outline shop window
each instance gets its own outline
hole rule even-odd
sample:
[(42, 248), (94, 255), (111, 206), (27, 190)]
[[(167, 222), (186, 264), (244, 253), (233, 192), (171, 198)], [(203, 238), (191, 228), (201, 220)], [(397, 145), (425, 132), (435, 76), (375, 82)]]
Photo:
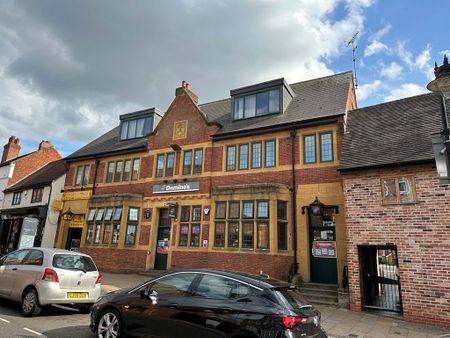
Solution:
[(225, 219), (226, 217), (226, 202), (216, 202), (216, 213), (215, 218), (218, 219)]
[(269, 140), (271, 141), (265, 141), (265, 167), (275, 167), (276, 163), (276, 147), (275, 149), (276, 144), (274, 140)]
[(316, 163), (316, 135), (305, 135), (304, 138), (303, 146), (304, 158), (304, 162), (305, 164)]
[(121, 181), (122, 171), (122, 163), (124, 163), (120, 160), (116, 162), (115, 173), (114, 178), (114, 182), (119, 182)]
[(175, 153), (168, 153), (166, 157), (166, 165), (165, 176), (169, 177), (173, 176), (174, 166)]
[(114, 169), (114, 161), (110, 161), (112, 162), (108, 162), (107, 167), (105, 182), (107, 183), (111, 183), (113, 181)]
[(132, 171), (131, 180), (137, 180), (138, 178), (140, 163), (140, 159), (134, 159), (133, 162)]
[(90, 168), (90, 167), (89, 163), (88, 165), (80, 166), (77, 167), (75, 178), (75, 186), (83, 185), (87, 185), (88, 184)]
[(112, 238), (111, 243), (113, 244), (117, 244), (119, 240), (120, 227), (120, 223), (114, 223), (113, 225)]
[(249, 149), (249, 145), (247, 144), (240, 144), (239, 147), (239, 164), (238, 166), (239, 170), (244, 170), (248, 169), (248, 165)]
[(260, 249), (268, 249), (269, 247), (269, 223), (267, 222), (257, 222), (257, 248)]
[(229, 230), (228, 235), (228, 247), (233, 248), (238, 248), (239, 246), (239, 222), (229, 222), (228, 225)]
[(96, 224), (95, 227), (95, 233), (94, 240), (94, 244), (99, 244), (100, 242), (100, 236), (101, 228), (101, 224)]
[(124, 161), (124, 167), (123, 172), (122, 181), (129, 181), (130, 177), (131, 165), (131, 159), (130, 161), (129, 159)]
[(224, 247), (225, 245), (225, 223), (223, 222), (217, 222), (215, 223), (215, 227), (214, 246), (217, 247)]
[(36, 188), (38, 189), (33, 189), (32, 194), (31, 203), (41, 202), (42, 201), (44, 188)]
[(179, 242), (179, 246), (187, 246), (188, 242), (189, 230), (189, 224), (187, 223), (180, 223), (180, 231)]
[(139, 217), (139, 209), (137, 208), (130, 207), (128, 211), (128, 219), (125, 238), (125, 245), (135, 245), (136, 241), (137, 232), (137, 228)]
[(288, 226), (287, 219), (287, 202), (283, 201), (277, 201), (277, 240), (278, 250), (287, 250), (288, 248), (288, 237), (287, 224)]
[(157, 177), (163, 177), (164, 173), (164, 154), (161, 154), (157, 156), (156, 176)]
[(320, 133), (320, 161), (323, 162), (332, 162), (333, 160), (333, 145), (332, 134), (331, 132), (327, 132), (325, 133)]
[(188, 246), (195, 247), (199, 247), (200, 243), (200, 224), (195, 222), (201, 220), (201, 214), (202, 206), (182, 206), (181, 209), (180, 222), (179, 245), (184, 247)]
[(91, 244), (93, 239), (94, 225), (93, 223), (88, 223), (87, 225), (86, 238), (85, 243), (87, 244)]
[(194, 152), (194, 174), (198, 174), (202, 173), (203, 154), (203, 149), (196, 149)]
[(184, 152), (183, 167), (183, 175), (189, 175), (191, 174), (192, 164), (192, 151), (190, 150)]
[(243, 222), (242, 241), (242, 247), (245, 248), (253, 248), (254, 244), (254, 223), (252, 222)]
[(190, 246), (193, 247), (199, 247), (200, 241), (200, 224), (192, 224), (191, 227), (190, 242)]
[(258, 143), (252, 143), (252, 152), (251, 156), (252, 160), (252, 169), (262, 168), (262, 143), (260, 142), (256, 142)]
[(383, 204), (392, 204), (407, 203), (411, 203), (416, 201), (415, 192), (415, 185), (414, 180), (412, 176), (398, 176), (400, 177), (381, 178), (382, 186), (382, 195)]
[(12, 205), (20, 205), (21, 202), (22, 192), (16, 192), (13, 194)]
[(230, 145), (232, 146), (227, 146), (226, 166), (226, 168), (227, 171), (232, 171), (236, 170), (236, 146), (234, 145)]

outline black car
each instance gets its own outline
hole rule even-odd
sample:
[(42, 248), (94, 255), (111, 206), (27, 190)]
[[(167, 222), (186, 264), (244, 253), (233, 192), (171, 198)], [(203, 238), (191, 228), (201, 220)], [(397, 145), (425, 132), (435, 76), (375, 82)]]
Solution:
[(327, 337), (320, 325), (320, 313), (308, 304), (294, 285), (266, 277), (206, 269), (174, 271), (131, 289), (122, 289), (99, 298), (92, 309), (90, 327), (97, 337), (120, 337), (124, 336), (145, 337), (174, 337), (191, 338), (228, 337), (239, 338), (262, 337), (287, 338), (308, 337)]

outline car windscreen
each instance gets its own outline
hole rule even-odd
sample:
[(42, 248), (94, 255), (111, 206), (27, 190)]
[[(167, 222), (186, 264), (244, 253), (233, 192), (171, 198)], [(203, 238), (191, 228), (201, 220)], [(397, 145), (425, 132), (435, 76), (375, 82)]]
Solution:
[(79, 270), (85, 272), (96, 271), (97, 269), (94, 263), (90, 257), (72, 254), (55, 254), (53, 258), (53, 267), (62, 269), (71, 270)]
[(297, 310), (302, 309), (310, 305), (309, 304), (308, 302), (300, 292), (295, 288), (278, 288), (273, 291), (281, 298), (283, 302), (289, 304), (292, 309)]

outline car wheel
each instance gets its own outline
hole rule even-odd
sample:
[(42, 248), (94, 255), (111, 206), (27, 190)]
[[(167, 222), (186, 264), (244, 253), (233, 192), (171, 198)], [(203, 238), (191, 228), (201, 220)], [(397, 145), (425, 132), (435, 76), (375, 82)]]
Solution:
[(21, 305), (22, 314), (27, 317), (35, 316), (39, 314), (41, 310), (41, 306), (40, 306), (37, 293), (35, 289), (33, 288), (29, 288), (24, 294), (22, 300), (22, 307)]
[(119, 313), (113, 309), (107, 309), (98, 317), (96, 325), (96, 336), (100, 338), (118, 337), (122, 337), (122, 325)]
[(89, 314), (91, 311), (93, 304), (84, 304), (78, 308), (79, 312), (83, 314)]

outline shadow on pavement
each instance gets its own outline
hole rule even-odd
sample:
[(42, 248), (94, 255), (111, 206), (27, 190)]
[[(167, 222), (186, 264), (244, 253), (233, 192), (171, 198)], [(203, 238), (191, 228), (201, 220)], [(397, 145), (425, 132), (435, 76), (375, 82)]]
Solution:
[(70, 326), (51, 330), (43, 332), (41, 333), (47, 337), (52, 338), (66, 338), (64, 337), (71, 338), (75, 337), (80, 338), (92, 338), (96, 336), (91, 332), (91, 331), (88, 326), (84, 325), (82, 326)]
[[(78, 310), (74, 308), (67, 307), (53, 306), (44, 306), (40, 313), (37, 317), (63, 316), (74, 314), (79, 315), (80, 314)], [(12, 300), (1, 299), (1, 306), (7, 309), (8, 311), (7, 315), (15, 317), (23, 317), (21, 310), (21, 304), (17, 302), (11, 301)], [(90, 316), (87, 313), (86, 316)]]

